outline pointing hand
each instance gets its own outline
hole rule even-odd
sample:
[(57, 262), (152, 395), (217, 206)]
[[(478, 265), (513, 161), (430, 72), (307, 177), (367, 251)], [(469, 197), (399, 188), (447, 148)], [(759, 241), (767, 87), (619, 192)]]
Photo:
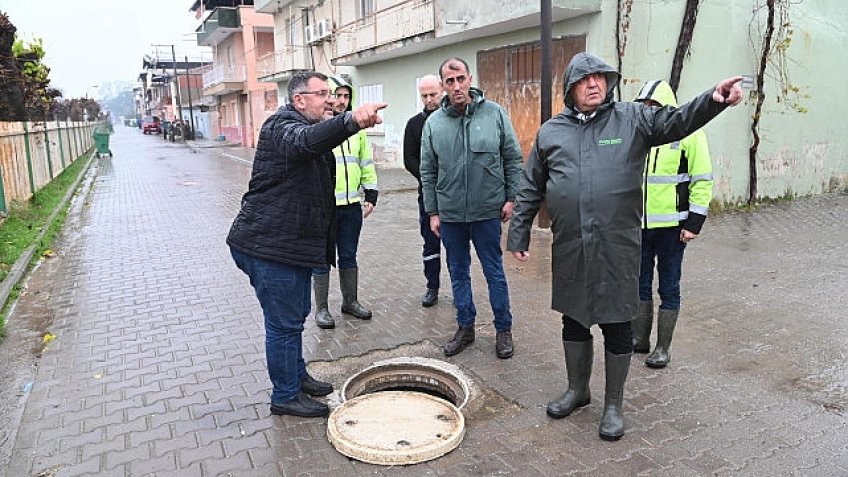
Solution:
[(721, 81), (716, 87), (712, 96), (713, 101), (720, 103), (725, 103), (731, 106), (737, 105), (742, 99), (742, 90), (738, 83), (742, 80), (742, 76), (735, 76)]

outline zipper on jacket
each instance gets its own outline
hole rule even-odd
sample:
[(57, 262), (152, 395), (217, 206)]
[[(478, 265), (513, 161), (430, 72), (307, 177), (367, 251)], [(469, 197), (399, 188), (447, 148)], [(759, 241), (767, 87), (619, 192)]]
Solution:
[[(650, 151), (649, 151), (646, 158), (645, 171), (643, 178), (643, 215), (642, 220), (643, 224), (643, 228), (647, 229), (647, 219), (648, 211), (647, 207), (648, 187), (648, 171), (650, 167)], [(655, 171), (656, 165), (654, 167), (654, 173)], [(656, 164), (656, 158), (654, 163)]]
[(348, 166), (347, 159), (345, 151), (345, 145), (349, 139), (346, 139), (340, 146), (342, 154), (343, 166), (345, 179), (345, 199), (346, 205), (350, 205), (349, 191), (350, 189), (348, 170)]

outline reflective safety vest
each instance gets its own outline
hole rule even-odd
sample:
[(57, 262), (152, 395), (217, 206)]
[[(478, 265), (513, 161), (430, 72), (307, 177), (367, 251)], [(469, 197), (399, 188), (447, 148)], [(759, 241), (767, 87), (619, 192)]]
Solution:
[[(378, 188), (376, 170), (371, 157), (371, 150), (367, 141), (366, 134), (364, 130), (351, 137), (333, 150), (336, 162), (336, 182), (335, 193), (336, 205), (347, 205), (361, 202), (363, 198), (360, 193), (365, 194), (369, 201), (376, 202), (376, 192)], [(374, 191), (373, 195), (365, 191)]]
[[(649, 229), (682, 226), (688, 231), (698, 234), (708, 214), (710, 202), (712, 198), (713, 178), (711, 162), (706, 135), (700, 130), (681, 140), (651, 149), (647, 157), (643, 185), (643, 199), (644, 211), (642, 227)], [(664, 81), (654, 81), (647, 84), (640, 93), (636, 100), (653, 100), (664, 106), (668, 105), (677, 107), (676, 100), (670, 86)]]

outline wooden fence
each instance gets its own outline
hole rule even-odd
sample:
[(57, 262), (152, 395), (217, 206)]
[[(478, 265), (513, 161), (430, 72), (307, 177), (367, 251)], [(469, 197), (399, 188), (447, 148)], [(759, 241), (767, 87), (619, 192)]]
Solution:
[(8, 211), (8, 206), (13, 201), (25, 201), (63, 171), (66, 167), (89, 151), (93, 145), (92, 132), (97, 123), (65, 121), (56, 120), (44, 122), (0, 122), (0, 214), (5, 215)]

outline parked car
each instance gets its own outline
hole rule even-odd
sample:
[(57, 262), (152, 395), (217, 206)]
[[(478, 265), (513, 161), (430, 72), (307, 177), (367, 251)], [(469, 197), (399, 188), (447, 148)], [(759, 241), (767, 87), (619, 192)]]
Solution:
[(161, 133), (161, 129), (160, 120), (157, 116), (146, 116), (142, 118), (142, 130), (144, 134), (154, 133), (157, 134)]

